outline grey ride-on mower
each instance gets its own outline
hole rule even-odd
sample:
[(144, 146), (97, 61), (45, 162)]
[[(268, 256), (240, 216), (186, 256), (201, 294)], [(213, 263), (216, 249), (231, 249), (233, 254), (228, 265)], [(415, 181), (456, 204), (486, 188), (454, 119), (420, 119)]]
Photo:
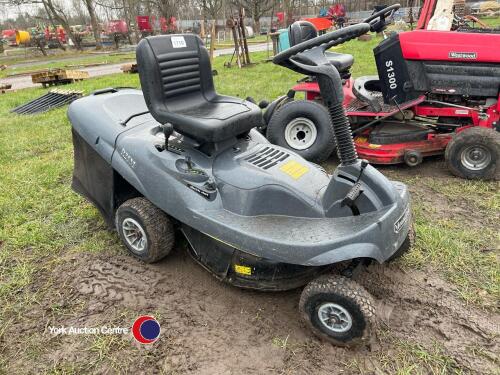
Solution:
[(68, 113), (72, 126), (75, 159), (73, 188), (91, 201), (99, 209), (110, 228), (115, 228), (130, 253), (146, 262), (155, 262), (167, 256), (173, 248), (175, 234), (182, 234), (187, 239), (191, 256), (219, 279), (236, 286), (267, 291), (281, 291), (305, 286), (299, 302), (300, 314), (314, 333), (336, 344), (349, 345), (360, 342), (367, 337), (374, 314), (374, 303), (369, 293), (349, 277), (371, 261), (382, 263), (398, 256), (409, 247), (411, 218), (409, 191), (403, 183), (390, 181), (366, 162), (358, 159), (352, 139), (349, 124), (342, 108), (342, 88), (339, 74), (327, 62), (317, 66), (308, 65), (309, 55), (323, 54), (324, 46), (363, 35), (370, 28), (366, 23), (323, 35), (298, 45), (276, 56), (276, 60), (287, 61), (292, 70), (296, 65), (317, 76), (329, 107), (341, 162), (331, 177), (320, 167), (285, 149), (271, 144), (254, 128), (262, 123), (262, 111), (253, 103), (237, 98), (219, 95), (215, 92), (208, 54), (199, 37), (189, 34), (147, 37), (138, 44), (137, 55), (142, 91), (133, 89), (104, 89), (71, 103)]

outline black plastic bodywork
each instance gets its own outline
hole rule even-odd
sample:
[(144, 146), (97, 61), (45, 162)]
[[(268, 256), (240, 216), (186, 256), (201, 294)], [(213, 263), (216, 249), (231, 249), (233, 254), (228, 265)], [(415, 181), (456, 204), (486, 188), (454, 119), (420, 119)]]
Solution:
[(330, 266), (317, 267), (297, 265), (273, 261), (244, 252), (183, 224), (181, 228), (189, 243), (189, 253), (197, 262), (219, 279), (232, 285), (244, 288), (268, 291), (280, 291), (294, 289), (304, 285), (319, 274), (327, 270)]
[(413, 88), (412, 83), (406, 62), (403, 57), (400, 42), (397, 34), (381, 42), (378, 46), (374, 48), (374, 54), (382, 93), (385, 104), (403, 103), (409, 101), (418, 97), (420, 95)]
[(74, 168), (72, 182), (72, 187), (75, 191), (91, 201), (98, 209), (105, 220), (109, 228), (114, 228), (114, 214), (119, 205), (127, 200), (140, 195), (137, 191), (114, 170), (109, 163), (105, 160), (72, 128), (72, 133), (74, 149)]
[(497, 97), (500, 85), (500, 68), (499, 64), (482, 63), (438, 61), (410, 61), (406, 62), (414, 91), (423, 92), (430, 92), (436, 94), (456, 95), (474, 97)]

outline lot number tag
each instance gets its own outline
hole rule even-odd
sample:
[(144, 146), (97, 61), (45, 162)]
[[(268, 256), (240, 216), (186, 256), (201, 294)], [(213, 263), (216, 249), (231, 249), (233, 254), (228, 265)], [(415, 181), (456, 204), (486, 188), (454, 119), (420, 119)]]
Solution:
[(186, 43), (184, 37), (180, 36), (172, 36), (171, 39), (173, 48), (182, 48), (186, 47)]

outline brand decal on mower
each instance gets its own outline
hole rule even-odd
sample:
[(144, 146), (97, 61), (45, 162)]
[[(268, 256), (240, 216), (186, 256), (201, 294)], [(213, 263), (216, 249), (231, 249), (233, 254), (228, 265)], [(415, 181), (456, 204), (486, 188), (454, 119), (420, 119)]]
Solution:
[(450, 53), (449, 51), (449, 58), (456, 59), (477, 59), (477, 53), (475, 52), (455, 52), (451, 51)]
[(203, 190), (196, 186), (189, 184), (186, 186), (206, 199), (208, 200), (212, 200), (214, 199), (214, 195), (208, 192)]
[(131, 168), (135, 168), (136, 164), (135, 160), (129, 154), (123, 147), (120, 152), (120, 154), (127, 163)]
[(396, 80), (395, 73), (392, 60), (389, 60), (385, 62), (385, 64), (387, 69), (386, 70), (388, 80), (390, 89), (393, 90), (394, 90), (397, 88), (397, 84)]
[(399, 233), (401, 229), (402, 229), (409, 219), (410, 217), (410, 209), (408, 205), (405, 210), (395, 223), (394, 226), (394, 231), (395, 233)]
[(184, 37), (180, 36), (173, 36), (171, 37), (172, 47), (175, 48), (184, 48), (186, 47), (186, 43)]

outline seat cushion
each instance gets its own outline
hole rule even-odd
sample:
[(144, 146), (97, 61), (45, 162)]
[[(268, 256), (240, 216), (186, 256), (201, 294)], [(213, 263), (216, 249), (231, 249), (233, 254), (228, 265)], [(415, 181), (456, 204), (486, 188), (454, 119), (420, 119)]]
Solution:
[(333, 52), (325, 51), (325, 55), (329, 62), (340, 72), (342, 72), (348, 70), (352, 66), (354, 62), (354, 58), (352, 55), (348, 54), (344, 54)]
[(261, 109), (253, 103), (241, 99), (218, 95), (210, 101), (191, 99), (188, 106), (175, 103), (171, 103), (168, 107), (169, 115), (169, 120), (177, 131), (190, 137), (203, 142), (218, 142), (244, 133), (257, 126), (262, 126), (262, 116)]

